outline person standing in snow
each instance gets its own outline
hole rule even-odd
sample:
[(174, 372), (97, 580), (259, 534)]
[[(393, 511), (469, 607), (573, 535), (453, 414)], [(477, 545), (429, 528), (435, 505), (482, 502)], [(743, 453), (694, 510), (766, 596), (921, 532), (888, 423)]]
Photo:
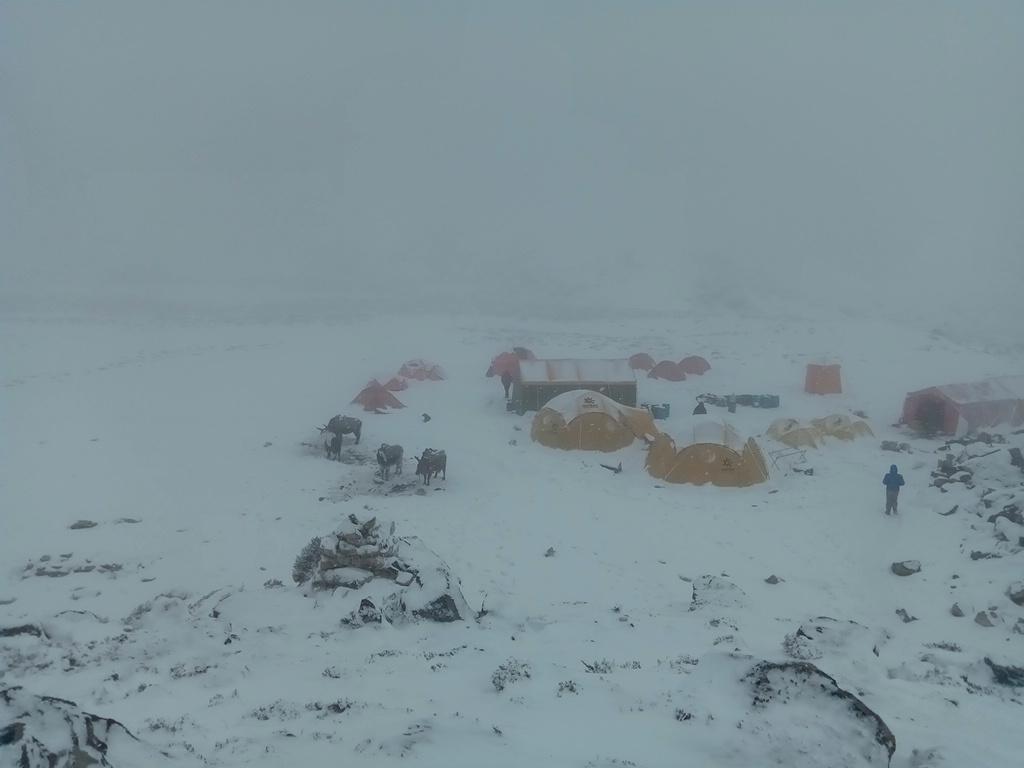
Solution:
[(885, 515), (897, 514), (898, 497), (900, 489), (905, 483), (903, 476), (898, 471), (897, 465), (892, 464), (889, 471), (883, 478), (882, 483), (886, 489), (886, 500)]
[(512, 374), (506, 369), (501, 375), (501, 381), (504, 388), (505, 398), (507, 401), (509, 398), (509, 394), (511, 385), (513, 381)]

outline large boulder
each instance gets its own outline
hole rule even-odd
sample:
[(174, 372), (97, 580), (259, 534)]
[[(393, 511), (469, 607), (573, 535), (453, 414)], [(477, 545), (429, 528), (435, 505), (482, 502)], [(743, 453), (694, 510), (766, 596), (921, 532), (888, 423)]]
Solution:
[(172, 764), (169, 757), (139, 740), (118, 721), (85, 712), (74, 702), (52, 697), (31, 695), (19, 687), (0, 689), (0, 765), (22, 768), (86, 768), (90, 766), (109, 768), (148, 766), (168, 766)]
[(334, 600), (341, 601), (346, 625), (355, 626), (387, 620), (392, 623), (421, 620), (448, 622), (466, 620), (472, 615), (459, 584), (444, 561), (418, 538), (396, 536), (393, 522), (385, 531), (375, 517), (363, 522), (351, 514), (348, 521), (332, 534), (312, 540), (297, 558), (293, 575), (310, 596), (330, 591)]
[(1017, 581), (1009, 586), (1006, 593), (1012, 602), (1019, 606), (1024, 606), (1024, 581)]
[(704, 656), (689, 674), (683, 689), (672, 694), (673, 706), (692, 714), (691, 722), (702, 724), (688, 745), (693, 765), (782, 766), (789, 768), (865, 768), (889, 766), (896, 740), (886, 723), (854, 694), (840, 687), (836, 680), (813, 664), (805, 662), (769, 662), (734, 654), (711, 654)]

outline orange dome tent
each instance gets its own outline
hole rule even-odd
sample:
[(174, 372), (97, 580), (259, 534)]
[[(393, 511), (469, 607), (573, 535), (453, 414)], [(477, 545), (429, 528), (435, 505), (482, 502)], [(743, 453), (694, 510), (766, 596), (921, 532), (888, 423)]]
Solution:
[(837, 364), (828, 365), (808, 364), (806, 368), (805, 385), (805, 392), (813, 394), (842, 394), (841, 373), (841, 366)]
[(502, 376), (506, 371), (511, 374), (513, 378), (518, 380), (520, 377), (520, 358), (515, 354), (511, 352), (506, 352), (499, 355), (493, 359), (486, 374), (487, 377)]
[(434, 363), (420, 359), (412, 359), (403, 364), (398, 373), (399, 376), (409, 379), (413, 379), (421, 381), (430, 380), (437, 381), (446, 379), (444, 373), (440, 366)]
[(647, 353), (636, 353), (629, 358), (630, 367), (635, 370), (642, 370), (649, 371), (655, 367), (655, 360)]
[(688, 356), (679, 362), (679, 368), (687, 375), (702, 375), (711, 369), (711, 367), (707, 360), (702, 357), (696, 356)]
[(663, 360), (653, 367), (648, 374), (648, 378), (663, 379), (676, 382), (686, 380), (686, 373), (681, 369), (677, 363), (667, 360)]
[(409, 386), (407, 380), (398, 376), (394, 376), (384, 385), (386, 389), (393, 392), (406, 390)]
[(377, 380), (373, 379), (367, 385), (354, 399), (351, 403), (362, 405), (365, 410), (371, 412), (391, 408), (404, 408), (405, 406)]

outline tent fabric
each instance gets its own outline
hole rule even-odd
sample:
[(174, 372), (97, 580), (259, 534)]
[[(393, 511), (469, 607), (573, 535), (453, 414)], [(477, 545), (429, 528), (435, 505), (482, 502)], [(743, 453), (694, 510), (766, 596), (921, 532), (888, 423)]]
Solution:
[(635, 384), (636, 378), (626, 359), (608, 359), (551, 359), (549, 360), (523, 360), (519, 362), (520, 379), (523, 383), (534, 384), (539, 383), (622, 384)]
[(384, 385), (386, 389), (393, 392), (406, 390), (409, 386), (407, 380), (398, 376), (393, 377)]
[(841, 372), (841, 366), (837, 364), (826, 365), (808, 364), (806, 368), (805, 383), (805, 392), (812, 394), (817, 394), (821, 395), (842, 393)]
[(803, 424), (796, 419), (777, 419), (771, 424), (766, 432), (768, 436), (790, 447), (797, 448), (816, 448), (824, 435), (816, 426)]
[(923, 427), (926, 420), (934, 420), (937, 431), (949, 434), (1008, 424), (1018, 426), (1024, 422), (1024, 376), (994, 378), (974, 383), (942, 385), (909, 393), (904, 402), (902, 422), (917, 428)]
[(767, 465), (760, 448), (752, 438), (744, 442), (740, 439), (737, 447), (738, 434), (728, 425), (716, 425), (717, 434), (734, 445), (717, 442), (693, 442), (680, 447), (667, 435), (663, 434), (656, 437), (649, 449), (646, 464), (648, 473), (653, 477), (672, 483), (687, 483), (701, 485), (708, 483), (721, 487), (745, 487), (766, 481), (768, 477)]
[(689, 356), (682, 359), (678, 364), (679, 368), (687, 375), (702, 375), (711, 369), (711, 367), (707, 360), (699, 356)]
[(519, 360), (533, 360), (537, 359), (535, 354), (529, 349), (521, 346), (513, 347), (513, 352)]
[(486, 374), (487, 377), (502, 376), (506, 371), (517, 381), (520, 377), (520, 359), (514, 352), (504, 352), (497, 356), (492, 360), (489, 368)]
[(423, 381), (430, 380), (437, 381), (445, 379), (444, 371), (438, 364), (421, 359), (414, 359), (405, 362), (399, 370), (397, 375), (405, 378)]
[(653, 367), (648, 374), (649, 378), (661, 379), (676, 382), (685, 380), (686, 374), (677, 363), (667, 360), (663, 360)]
[(369, 412), (391, 408), (404, 408), (405, 406), (377, 380), (375, 379), (370, 381), (364, 389), (353, 399), (352, 404), (358, 404), (363, 406), (364, 410)]
[(649, 371), (656, 365), (653, 357), (647, 353), (636, 353), (629, 358), (630, 367), (635, 370), (642, 370)]
[(848, 416), (841, 414), (835, 414), (822, 418), (812, 420), (812, 425), (823, 435), (829, 436), (844, 440), (850, 441), (862, 436), (873, 436), (873, 432), (867, 422), (859, 419), (852, 419)]
[(660, 434), (654, 424), (650, 413), (644, 409), (624, 406), (598, 393), (587, 390), (573, 390), (557, 396), (538, 411), (533, 420), (531, 434), (533, 440), (549, 447), (567, 450), (590, 450), (610, 452), (629, 446), (636, 438), (651, 440)]

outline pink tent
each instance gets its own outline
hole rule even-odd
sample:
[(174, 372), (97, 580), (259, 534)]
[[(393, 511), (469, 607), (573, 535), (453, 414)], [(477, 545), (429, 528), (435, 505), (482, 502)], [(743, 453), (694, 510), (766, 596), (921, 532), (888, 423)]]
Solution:
[(663, 379), (676, 382), (686, 380), (686, 373), (682, 370), (678, 364), (673, 361), (663, 360), (656, 365), (648, 374), (648, 378)]
[(711, 367), (707, 360), (702, 357), (696, 356), (687, 356), (678, 363), (680, 368), (686, 375), (702, 375), (711, 369)]

